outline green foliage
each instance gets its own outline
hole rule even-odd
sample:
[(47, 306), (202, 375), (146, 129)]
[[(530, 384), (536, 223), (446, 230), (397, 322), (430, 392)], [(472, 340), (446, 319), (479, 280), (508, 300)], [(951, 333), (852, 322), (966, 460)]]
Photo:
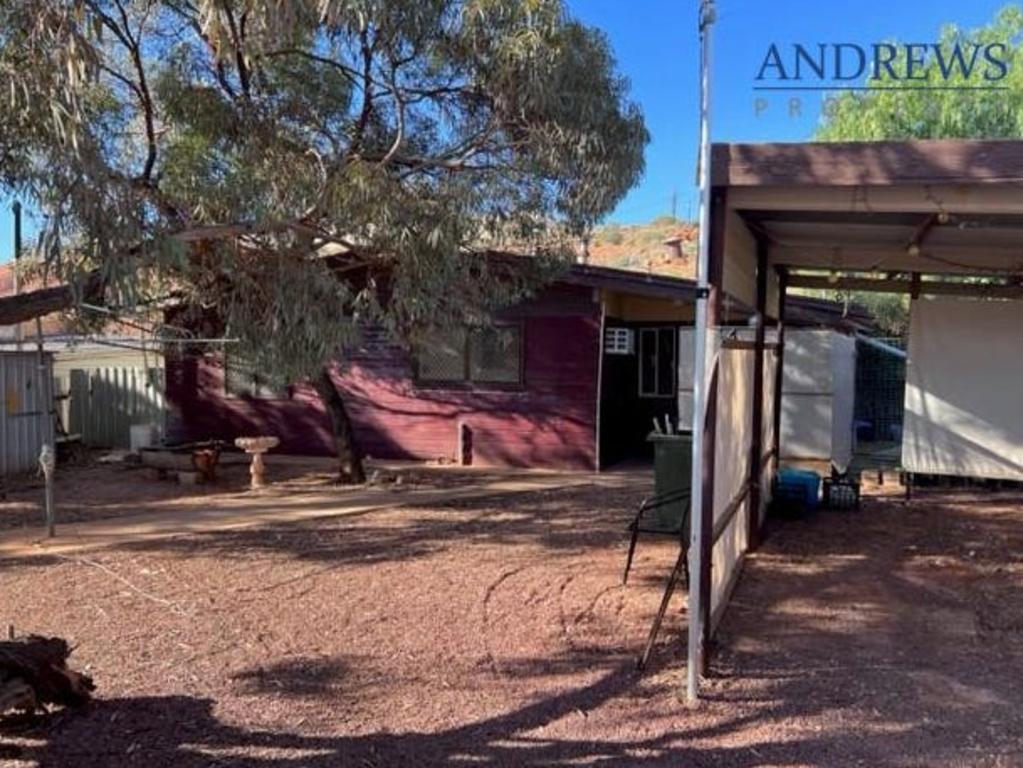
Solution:
[[(987, 139), (1018, 138), (1023, 135), (1023, 35), (1023, 12), (1018, 5), (1010, 5), (1001, 11), (990, 25), (968, 32), (955, 26), (946, 26), (939, 37), (942, 50), (950, 55), (956, 43), (968, 50), (976, 44), (1002, 43), (1007, 45), (1008, 75), (997, 83), (1008, 90), (911, 90), (910, 86), (920, 84), (892, 79), (886, 71), (880, 80), (869, 80), (865, 91), (844, 93), (826, 103), (817, 138), (824, 141), (861, 141), (890, 139), (983, 138)], [(961, 70), (953, 70), (951, 76), (940, 83), (953, 87), (978, 84), (967, 80)], [(932, 54), (923, 70), (932, 84), (939, 82), (938, 62)]]
[(909, 297), (904, 294), (890, 294), (858, 291), (838, 290), (796, 289), (794, 293), (838, 302), (848, 305), (858, 305), (871, 315), (882, 337), (895, 338), (905, 338), (908, 334), (909, 310)]
[[(494, 308), (525, 297), (567, 261), (570, 241), (594, 226), (641, 176), (647, 132), (603, 35), (570, 18), (560, 0), (303, 0), (293, 2), (198, 0), (22, 0), (0, 5), (0, 111), (0, 185), (32, 201), (47, 217), (40, 245), (51, 269), (72, 282), (98, 269), (119, 303), (131, 306), (169, 287), (189, 303), (218, 312), (241, 343), (240, 353), (280, 379), (309, 377), (353, 338), (362, 319), (375, 318), (406, 342), (438, 324), (483, 323)], [(514, 263), (481, 259), (473, 252), (514, 249), (534, 257)]]
[[(977, 30), (967, 31), (951, 25), (942, 29), (940, 41), (943, 51), (950, 53), (956, 44), (968, 51), (975, 45), (998, 43), (1007, 44), (1008, 75), (997, 83), (1007, 90), (908, 90), (906, 81), (895, 81), (887, 76), (879, 81), (869, 81), (867, 91), (845, 93), (826, 104), (816, 139), (826, 141), (858, 141), (949, 138), (1016, 139), (1023, 137), (1023, 10), (1017, 5), (1009, 5), (1000, 12), (990, 24)], [(907, 297), (853, 292), (849, 297), (869, 310), (886, 335), (903, 336), (908, 332), (909, 303)], [(924, 69), (930, 81), (937, 83), (939, 62), (931, 55)], [(960, 70), (947, 79), (948, 86), (977, 85), (967, 81)], [(829, 298), (835, 298), (835, 292), (829, 292)]]
[(883, 336), (894, 338), (906, 338), (908, 334), (909, 312), (909, 296), (902, 294), (885, 294), (865, 292), (849, 292), (849, 300), (861, 305), (870, 313)]

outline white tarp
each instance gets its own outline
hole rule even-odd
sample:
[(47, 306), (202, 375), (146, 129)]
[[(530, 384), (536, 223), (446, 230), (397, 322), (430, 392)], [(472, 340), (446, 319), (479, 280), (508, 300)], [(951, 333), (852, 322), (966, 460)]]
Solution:
[(832, 462), (842, 471), (847, 469), (852, 460), (855, 449), (855, 401), (857, 352), (855, 338), (841, 334), (832, 333)]
[(782, 400), (781, 449), (783, 458), (830, 461), (843, 471), (850, 463), (854, 447), (854, 414), (856, 349), (854, 339), (830, 330), (787, 330), (785, 336)]
[(912, 305), (906, 382), (902, 464), (907, 470), (915, 473), (1001, 479), (1023, 480), (1023, 407), (1019, 384), (1023, 379), (1023, 302), (942, 298), (915, 300)]

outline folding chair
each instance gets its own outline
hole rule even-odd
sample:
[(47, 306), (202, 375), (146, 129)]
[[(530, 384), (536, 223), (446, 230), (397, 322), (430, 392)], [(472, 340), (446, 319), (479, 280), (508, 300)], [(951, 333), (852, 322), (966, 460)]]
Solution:
[[(639, 533), (677, 536), (680, 544), (680, 553), (666, 585), (660, 606), (653, 623), (642, 654), (636, 666), (641, 670), (645, 668), (674, 591), (679, 581), (683, 580), (687, 590), (689, 585), (688, 553), (689, 545), (689, 519), (691, 511), (691, 499), (689, 490), (679, 490), (656, 496), (643, 502), (629, 527), (631, 538), (623, 580), (623, 586), (627, 581)], [(651, 515), (652, 510), (662, 509), (669, 504), (682, 504), (681, 514), (669, 524), (665, 523), (664, 516)]]
[[(634, 519), (628, 527), (631, 537), (622, 583), (626, 585), (639, 533), (679, 537), (684, 550), (688, 548), (688, 541), (691, 494), (689, 490), (677, 490), (644, 500), (640, 506)], [(682, 505), (682, 511), (676, 520), (666, 523), (663, 517), (650, 514), (669, 505)]]

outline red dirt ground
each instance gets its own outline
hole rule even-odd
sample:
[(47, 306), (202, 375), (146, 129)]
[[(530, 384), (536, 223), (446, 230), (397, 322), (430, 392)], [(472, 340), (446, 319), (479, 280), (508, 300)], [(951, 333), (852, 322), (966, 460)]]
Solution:
[(924, 494), (907, 506), (893, 499), (867, 499), (861, 512), (829, 513), (774, 525), (768, 543), (750, 560), (720, 634), (704, 706), (691, 712), (676, 701), (683, 637), (675, 620), (655, 652), (654, 669), (638, 676), (633, 667), (674, 555), (668, 543), (642, 544), (630, 586), (620, 587), (627, 519), (650, 481), (640, 475), (633, 486), (617, 490), (596, 487), (502, 495), (439, 507), (397, 509), (352, 517), (152, 541), (60, 558), (39, 556), (0, 561), (0, 620), (30, 631), (63, 635), (77, 646), (73, 660), (96, 678), (99, 698), (83, 712), (64, 712), (0, 728), (0, 764), (16, 766), (253, 766), (257, 768), (427, 766), (1015, 766), (1023, 763), (1023, 497)]
[[(132, 464), (102, 464), (91, 457), (81, 465), (62, 468), (56, 475), (55, 496), (58, 509), (57, 525), (119, 518), (146, 512), (178, 510), (185, 516), (194, 509), (216, 505), (218, 501), (246, 499), (250, 481), (247, 456), (225, 453), (216, 472), (215, 483), (181, 486), (174, 478), (156, 479), (155, 469)], [(361, 487), (335, 485), (335, 460), (328, 458), (269, 455), (266, 460), (268, 476), (273, 482), (268, 494), (273, 495), (330, 491), (341, 501), (348, 492), (359, 491)], [(393, 464), (371, 462), (366, 465), (372, 482), (381, 487), (390, 487), (399, 476), (404, 489), (463, 487), (481, 484), (505, 476), (499, 470), (399, 463)], [(41, 476), (27, 474), (10, 480), (0, 495), (0, 531), (38, 527), (44, 524), (44, 485)]]

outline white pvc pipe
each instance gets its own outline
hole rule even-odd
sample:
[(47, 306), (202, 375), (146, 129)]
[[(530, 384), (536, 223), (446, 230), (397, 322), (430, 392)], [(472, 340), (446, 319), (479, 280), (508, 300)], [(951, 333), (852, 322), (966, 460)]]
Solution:
[(887, 344), (875, 338), (867, 336), (863, 334), (858, 333), (854, 335), (856, 339), (874, 348), (903, 360), (907, 360), (907, 354), (904, 350), (893, 345)]
[(699, 681), (704, 650), (702, 646), (704, 601), (711, 597), (702, 593), (700, 575), (703, 566), (701, 545), (704, 535), (702, 517), (703, 432), (707, 408), (706, 356), (707, 350), (707, 299), (709, 287), (710, 207), (710, 102), (711, 28), (716, 18), (714, 0), (701, 0), (699, 25), (701, 42), (699, 183), (700, 192), (699, 244), (697, 273), (698, 285), (695, 320), (692, 441), (691, 509), (690, 573), (694, 575), (695, 590), (690, 586), (688, 608), (688, 640), (686, 698), (690, 704), (699, 700)]

